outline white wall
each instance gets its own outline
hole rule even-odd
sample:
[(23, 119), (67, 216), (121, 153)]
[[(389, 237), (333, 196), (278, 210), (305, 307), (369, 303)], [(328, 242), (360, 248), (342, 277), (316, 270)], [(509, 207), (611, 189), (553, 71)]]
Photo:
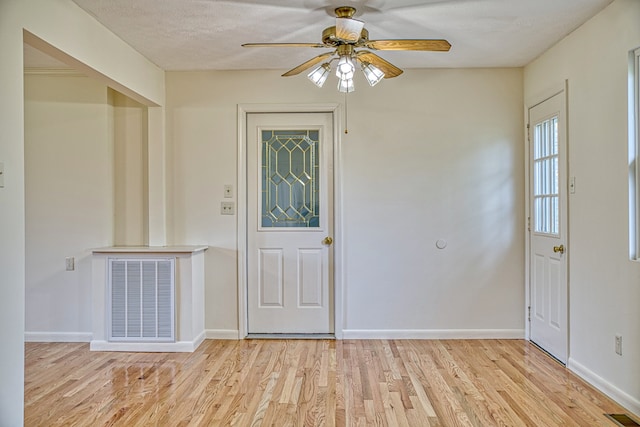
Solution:
[(0, 71), (0, 160), (5, 165), (5, 187), (0, 189), (0, 269), (2, 273), (0, 291), (0, 338), (3, 347), (0, 355), (0, 426), (21, 426), (23, 419), (24, 359), (25, 225), (24, 162), (23, 37), (31, 38), (30, 43), (41, 43), (40, 48), (52, 48), (59, 58), (109, 82), (114, 87), (146, 105), (164, 105), (164, 73), (88, 15), (70, 0), (2, 0), (0, 4), (0, 50), (3, 56)]
[(147, 107), (115, 91), (109, 90), (110, 105), (113, 109), (114, 155), (115, 168), (114, 181), (115, 188), (114, 211), (114, 235), (113, 244), (119, 246), (136, 246), (148, 244), (148, 164)]
[(15, 19), (14, 6), (18, 1), (11, 3), (5, 1), (0, 3), (0, 49), (2, 53), (2, 65), (0, 69), (0, 127), (0, 163), (4, 163), (4, 188), (0, 188), (0, 323), (0, 340), (2, 347), (0, 354), (0, 426), (19, 426), (23, 424), (24, 357), (24, 327), (25, 242), (24, 175), (22, 59), (22, 29), (20, 25), (21, 19)]
[[(91, 334), (91, 248), (109, 245), (113, 239), (113, 181), (113, 127), (108, 110), (106, 85), (86, 77), (27, 75), (25, 77), (25, 173), (26, 195), (26, 320), (25, 330), (27, 339), (36, 340), (88, 341)], [(75, 257), (75, 271), (65, 271), (65, 257)]]
[[(633, 0), (618, 0), (525, 68), (525, 100), (533, 101), (550, 88), (568, 79), (568, 119), (569, 175), (576, 177), (576, 192), (570, 196), (569, 207), (570, 237), (569, 241), (570, 311), (570, 343), (569, 366), (613, 396), (635, 413), (640, 413), (640, 313), (640, 263), (629, 260), (628, 193), (628, 161), (627, 108), (628, 52), (640, 46), (640, 2)], [(614, 353), (614, 337), (617, 333), (623, 335), (623, 356)]]
[[(475, 333), (492, 336), (521, 336), (524, 325), (523, 267), (524, 249), (524, 175), (523, 168), (522, 71), (518, 69), (409, 70), (402, 76), (369, 89), (364, 81), (356, 81), (358, 87), (348, 100), (348, 135), (343, 135), (343, 196), (345, 263), (345, 327), (347, 336), (433, 336), (437, 335), (460, 336)], [(236, 218), (219, 214), (224, 184), (236, 183), (237, 149), (237, 103), (321, 103), (345, 101), (329, 81), (324, 89), (315, 88), (304, 76), (284, 79), (276, 72), (175, 72), (167, 74), (167, 134), (172, 184), (169, 201), (174, 244), (207, 244), (213, 247), (207, 253), (206, 329), (229, 331), (237, 329), (237, 266)], [(446, 250), (436, 250), (435, 241), (441, 238), (449, 241)]]

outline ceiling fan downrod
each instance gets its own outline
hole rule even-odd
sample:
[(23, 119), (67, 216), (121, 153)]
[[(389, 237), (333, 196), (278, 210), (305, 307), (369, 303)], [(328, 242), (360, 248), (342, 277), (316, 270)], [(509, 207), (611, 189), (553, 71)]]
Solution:
[(348, 6), (343, 6), (335, 9), (335, 11), (336, 17), (341, 18), (351, 18), (355, 15), (356, 9), (352, 7)]

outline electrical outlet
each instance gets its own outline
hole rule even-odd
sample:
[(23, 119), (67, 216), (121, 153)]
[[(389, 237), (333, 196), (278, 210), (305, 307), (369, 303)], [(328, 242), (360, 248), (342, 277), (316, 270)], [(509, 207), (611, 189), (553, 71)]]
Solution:
[(234, 202), (221, 202), (221, 215), (234, 215), (235, 213), (235, 207)]
[(73, 257), (66, 257), (65, 260), (66, 271), (74, 271), (75, 269), (75, 258)]
[(622, 355), (622, 336), (620, 335), (616, 335), (615, 338), (615, 350), (616, 354), (621, 355)]
[(233, 196), (233, 186), (231, 185), (224, 185), (224, 198), (232, 198)]

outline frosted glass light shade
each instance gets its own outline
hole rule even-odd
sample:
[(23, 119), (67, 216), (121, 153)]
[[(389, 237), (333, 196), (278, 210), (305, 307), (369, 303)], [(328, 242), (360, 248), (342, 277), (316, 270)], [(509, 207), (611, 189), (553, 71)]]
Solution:
[(347, 79), (339, 79), (338, 84), (338, 88), (339, 92), (347, 93), (355, 91), (354, 90), (354, 85), (353, 80), (354, 79), (351, 78)]
[(352, 79), (355, 71), (355, 66), (350, 56), (342, 55), (339, 60), (336, 69), (336, 76), (342, 80)]
[(327, 78), (330, 73), (330, 67), (329, 63), (325, 63), (320, 66), (316, 68), (308, 74), (308, 78), (316, 85), (319, 87), (323, 86)]
[(377, 67), (367, 62), (362, 62), (361, 67), (366, 79), (370, 85), (370, 86), (374, 86), (383, 79), (384, 73)]

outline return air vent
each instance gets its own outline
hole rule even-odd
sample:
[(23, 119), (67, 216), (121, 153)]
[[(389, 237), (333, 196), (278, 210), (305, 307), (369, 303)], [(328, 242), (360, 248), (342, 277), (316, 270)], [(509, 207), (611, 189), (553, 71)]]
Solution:
[(108, 336), (109, 341), (144, 342), (173, 342), (175, 338), (174, 334), (175, 326), (174, 317), (175, 273), (175, 258), (126, 259), (109, 259), (108, 268), (109, 273), (108, 284), (108, 302), (109, 306), (107, 311), (110, 315)]
[(640, 426), (637, 422), (625, 414), (605, 414), (606, 417), (612, 420), (615, 424), (619, 426), (626, 427)]

